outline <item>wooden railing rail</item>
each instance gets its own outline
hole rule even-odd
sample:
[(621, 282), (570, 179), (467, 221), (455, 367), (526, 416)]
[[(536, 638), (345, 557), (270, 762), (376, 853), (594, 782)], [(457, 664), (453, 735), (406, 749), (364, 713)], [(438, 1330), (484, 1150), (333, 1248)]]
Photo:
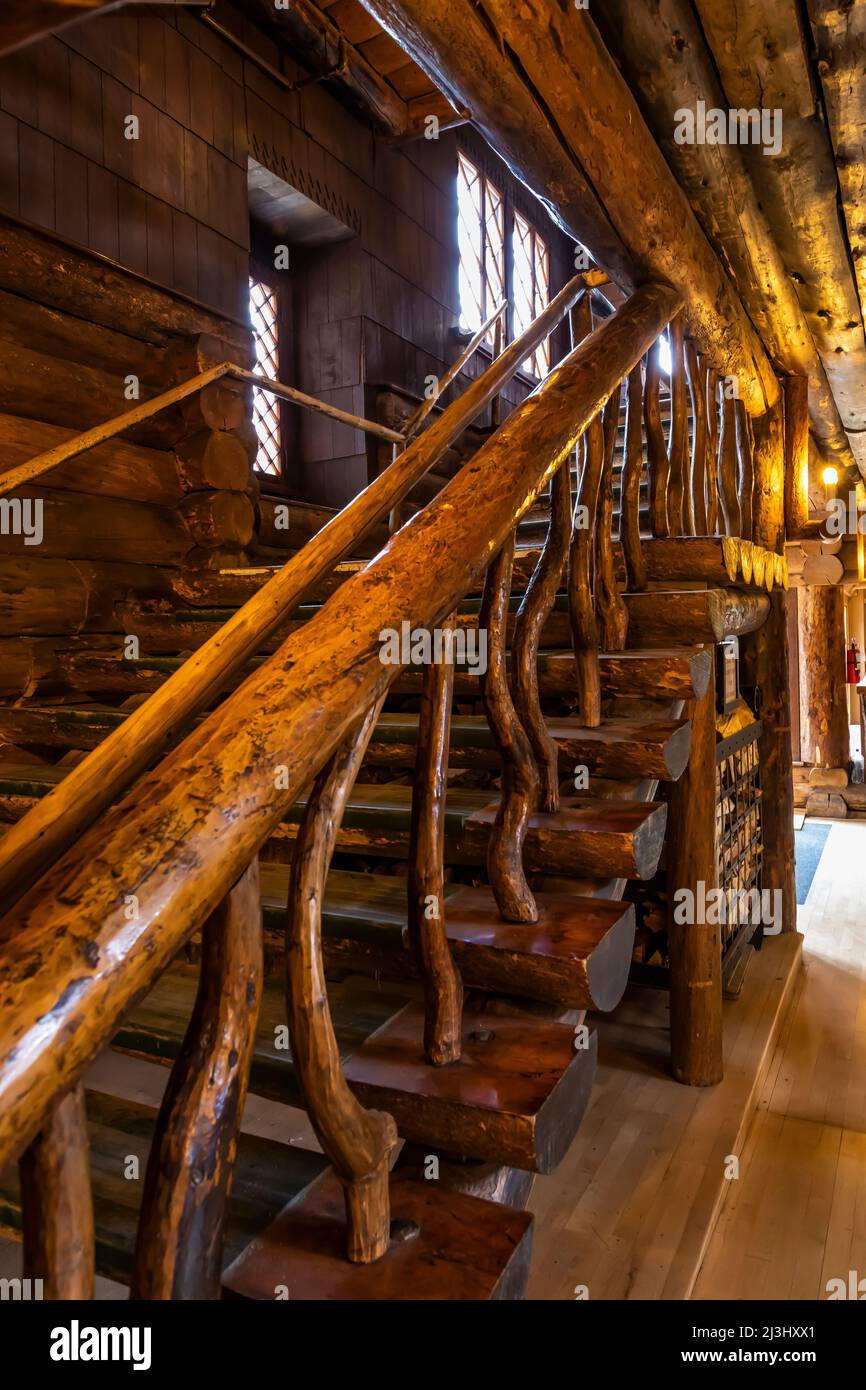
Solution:
[[(185, 721), (219, 692), (227, 681), (260, 647), (310, 590), (341, 561), (374, 525), (392, 512), (456, 439), (515, 374), (528, 354), (556, 327), (584, 289), (582, 275), (571, 280), (530, 326), (377, 478), (302, 549), (165, 682), (162, 687), (68, 774), (64, 781), (11, 828), (0, 843), (0, 900), (10, 906), (163, 749)], [(499, 313), (499, 309), (478, 332), (483, 333)], [(388, 435), (399, 441), (403, 437), (391, 430)], [(217, 378), (206, 372), (207, 382)]]
[[(111, 1035), (134, 1000), (151, 986), (182, 946), (231, 895), (237, 926), (218, 926), (256, 979), (258, 964), (249, 952), (245, 875), (284, 814), (349, 738), (354, 754), (346, 766), (334, 766), (336, 810), (357, 758), (359, 720), (369, 721), (401, 667), (382, 664), (382, 625), (432, 627), (445, 620), (505, 546), (521, 518), (679, 306), (678, 294), (665, 285), (646, 285), (556, 368), (428, 507), (412, 519), (364, 569), (350, 577), (299, 633), (292, 636), (64, 855), (0, 923), (0, 986), (6, 1006), (0, 1025), (0, 1167), (29, 1145)], [(171, 1089), (173, 1125), (161, 1128), (194, 1148), (218, 1097), (181, 1074)], [(381, 1169), (390, 1136), (372, 1137), (367, 1161), (347, 1159), (351, 1201), (370, 1196), (367, 1176)], [(170, 1176), (175, 1211), (186, 1212), (193, 1231), (200, 1208), (187, 1190), (192, 1170), (179, 1160)], [(316, 1056), (314, 1039), (296, 1058), (300, 1070)], [(224, 1200), (223, 1167), (218, 1165), (213, 1200)], [(236, 1097), (217, 1065), (217, 1084)], [(202, 1055), (195, 1041), (193, 1020), (189, 1055)], [(327, 863), (328, 839), (319, 845), (318, 858)], [(218, 1266), (211, 1244), (208, 1271)], [(526, 342), (512, 346), (523, 361)], [(329, 1084), (338, 1084), (338, 1073), (329, 1067)], [(243, 1055), (243, 1037), (231, 1049)]]

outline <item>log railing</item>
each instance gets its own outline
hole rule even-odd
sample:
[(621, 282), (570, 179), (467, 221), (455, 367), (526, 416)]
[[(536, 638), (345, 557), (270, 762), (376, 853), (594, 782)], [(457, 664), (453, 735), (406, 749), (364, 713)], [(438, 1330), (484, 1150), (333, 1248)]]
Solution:
[[(486, 408), (533, 350), (550, 334), (581, 293), (585, 277), (575, 276), (536, 319), (420, 436), (418, 415), (411, 420), (405, 435), (412, 440), (388, 468), (338, 514), (162, 686), (23, 819), (0, 841), (0, 900), (12, 904), (161, 751), (187, 719), (214, 697), (313, 588), (384, 517), (396, 514), (401, 502), (473, 420)], [(81, 434), (4, 476), (4, 482), (39, 475), (161, 409), (238, 371), (231, 363), (223, 363), (98, 428)], [(492, 325), (500, 319), (504, 306), (498, 306), (457, 359), (463, 366)], [(401, 443), (405, 436), (375, 423), (353, 419), (356, 426)], [(294, 391), (244, 372), (261, 390)], [(439, 384), (439, 394), (456, 373), (452, 370)], [(316, 405), (332, 415), (335, 408), (320, 401)]]
[[(133, 1288), (149, 1297), (210, 1297), (218, 1290), (222, 1222), (260, 994), (260, 921), (255, 889), (258, 852), (300, 794), (313, 785), (298, 838), (287, 912), (287, 989), (294, 1058), (315, 1129), (345, 1189), (349, 1259), (368, 1262), (382, 1253), (388, 1238), (387, 1165), (395, 1134), (391, 1118), (363, 1111), (345, 1085), (327, 1006), (320, 936), (321, 893), (342, 812), (382, 701), (401, 667), (382, 664), (381, 627), (448, 627), (457, 604), (486, 574), (485, 603), (493, 647), (486, 698), (503, 750), (502, 834), (490, 876), (504, 912), (526, 921), (535, 910), (519, 856), (521, 826), (539, 779), (504, 673), (505, 620), (515, 529), (679, 307), (678, 293), (663, 285), (646, 285), (563, 360), (451, 481), (314, 615), (105, 815), (95, 818), (100, 799), (85, 776), (88, 813), (76, 843), (60, 835), (50, 865), (1, 922), (0, 988), (6, 1005), (0, 1027), (0, 1167), (19, 1154), (34, 1178), (28, 1202), (47, 1238), (30, 1243), (44, 1262), (56, 1248), (59, 1206), (76, 1210), (77, 1288), (86, 1291), (92, 1262), (92, 1214), (82, 1159), (79, 1081), (135, 999), (149, 989), (195, 931), (205, 929), (204, 963), (198, 1001), (160, 1113), (142, 1209)], [(412, 837), (426, 859), (413, 876), (413, 933), (428, 1003), (425, 1045), (432, 1065), (453, 1059), (461, 988), (435, 916), (420, 920), (421, 899), (441, 898), (441, 807), (450, 690), (437, 671), (428, 677), (418, 754), (419, 786)], [(253, 602), (255, 621), (244, 625), (241, 651), (267, 631), (312, 580), (325, 554), (339, 558), (352, 539), (343, 533), (330, 550), (316, 536), (304, 577), (280, 588), (278, 604)], [(427, 460), (456, 424), (453, 406), (397, 461), (362, 514), (380, 516), (407, 485), (407, 455)], [(528, 353), (524, 334), (465, 395), (485, 401)], [(539, 562), (541, 610), (549, 603), (547, 569), (563, 552), (564, 488), (556, 495), (556, 538)], [(571, 286), (535, 325), (538, 334), (569, 306), (580, 287)], [(200, 1161), (204, 1134), (212, 1162)], [(219, 684), (207, 673), (199, 688)], [(241, 990), (246, 1008), (231, 1007)], [(29, 869), (46, 863), (36, 851)]]

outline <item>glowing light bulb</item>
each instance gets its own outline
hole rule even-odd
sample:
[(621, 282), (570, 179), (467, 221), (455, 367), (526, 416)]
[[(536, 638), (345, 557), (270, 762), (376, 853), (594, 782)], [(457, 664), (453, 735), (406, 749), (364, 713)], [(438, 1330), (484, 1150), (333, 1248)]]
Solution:
[(830, 487), (835, 486), (838, 482), (838, 470), (833, 466), (826, 466), (822, 472), (822, 481), (826, 487)]

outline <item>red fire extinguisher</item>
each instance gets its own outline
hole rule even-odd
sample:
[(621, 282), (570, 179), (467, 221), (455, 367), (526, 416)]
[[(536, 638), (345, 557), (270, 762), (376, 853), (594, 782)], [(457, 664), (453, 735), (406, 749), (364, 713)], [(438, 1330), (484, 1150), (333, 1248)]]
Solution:
[(858, 685), (860, 678), (860, 670), (859, 649), (856, 639), (852, 639), (850, 647), (847, 650), (847, 684)]

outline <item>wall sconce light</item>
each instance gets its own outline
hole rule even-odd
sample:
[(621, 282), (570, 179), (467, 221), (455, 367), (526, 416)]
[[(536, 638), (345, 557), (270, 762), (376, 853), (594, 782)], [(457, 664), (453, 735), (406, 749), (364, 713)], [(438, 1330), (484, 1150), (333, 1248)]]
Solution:
[(821, 475), (822, 481), (827, 489), (835, 488), (838, 482), (839, 475), (836, 467), (831, 465), (824, 468)]

